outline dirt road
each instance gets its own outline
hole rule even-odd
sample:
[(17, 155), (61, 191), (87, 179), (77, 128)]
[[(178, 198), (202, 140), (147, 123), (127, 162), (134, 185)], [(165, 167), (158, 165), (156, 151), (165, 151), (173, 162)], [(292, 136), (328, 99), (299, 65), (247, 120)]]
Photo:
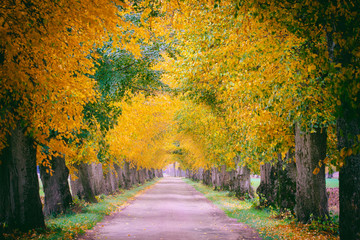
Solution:
[(120, 212), (108, 217), (80, 239), (115, 239), (174, 240), (227, 239), (225, 240), (240, 239), (260, 239), (255, 231), (247, 226), (227, 217), (223, 212), (215, 206), (191, 186), (182, 181), (180, 178), (172, 178), (168, 177), (161, 180), (152, 188), (136, 198), (132, 203)]

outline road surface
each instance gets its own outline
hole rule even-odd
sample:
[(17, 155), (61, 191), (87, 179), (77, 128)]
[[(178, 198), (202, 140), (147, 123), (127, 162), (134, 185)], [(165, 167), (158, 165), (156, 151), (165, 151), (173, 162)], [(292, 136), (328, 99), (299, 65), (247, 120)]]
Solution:
[(106, 239), (110, 240), (127, 239), (161, 240), (189, 240), (212, 239), (234, 240), (237, 239), (259, 239), (257, 232), (244, 224), (238, 223), (235, 219), (231, 219), (225, 215), (223, 211), (219, 209), (191, 186), (187, 184), (180, 178), (167, 177), (162, 179), (154, 186), (143, 194), (138, 196), (131, 204), (121, 211), (108, 217), (80, 239)]

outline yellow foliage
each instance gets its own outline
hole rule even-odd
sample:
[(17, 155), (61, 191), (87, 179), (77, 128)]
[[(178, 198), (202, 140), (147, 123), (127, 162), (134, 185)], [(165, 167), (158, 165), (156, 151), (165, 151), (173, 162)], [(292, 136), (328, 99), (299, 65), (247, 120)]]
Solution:
[(178, 109), (180, 105), (180, 100), (164, 94), (159, 94), (155, 96), (146, 97), (142, 92), (136, 95), (129, 94), (131, 98), (125, 99), (121, 102), (115, 103), (121, 106), (122, 110), (122, 114), (119, 118), (115, 127), (108, 132), (106, 139), (109, 145), (110, 153), (115, 157), (116, 161), (121, 161), (124, 159), (139, 167), (146, 168), (162, 168), (166, 166), (168, 160), (172, 150), (171, 141), (176, 125), (174, 118), (174, 114)]
[[(132, 51), (135, 56), (139, 56), (140, 48), (135, 40), (139, 38), (145, 39), (149, 38), (147, 31), (143, 30), (129, 22), (125, 21), (125, 14), (132, 10), (129, 4), (125, 4), (121, 1), (98, 0), (92, 1), (81, 0), (59, 1), (40, 0), (26, 1), (15, 1), (5, 0), (1, 2), (0, 15), (0, 77), (1, 81), (0, 90), (1, 109), (0, 126), (0, 150), (5, 147), (7, 134), (10, 128), (14, 127), (18, 121), (25, 122), (29, 132), (33, 133), (36, 141), (50, 147), (50, 152), (60, 152), (67, 155), (72, 153), (62, 139), (71, 137), (83, 127), (82, 120), (83, 105), (96, 99), (97, 95), (95, 88), (95, 81), (87, 76), (94, 73), (93, 59), (98, 57), (92, 49), (97, 46), (101, 46), (112, 37), (114, 41), (114, 47), (119, 46)], [(59, 135), (55, 138), (49, 141), (50, 131), (54, 131)], [(87, 147), (88, 154), (94, 155), (93, 149)], [(120, 12), (115, 4), (120, 4), (124, 9)], [(125, 33), (130, 30), (134, 31), (133, 36)]]
[[(197, 102), (202, 101), (208, 94), (215, 98), (212, 103), (219, 109), (216, 113), (216, 122), (221, 123), (221, 127), (215, 127), (216, 124), (207, 122), (209, 115), (205, 110), (195, 116), (187, 115), (189, 124), (196, 124), (193, 137), (205, 146), (212, 146), (203, 150), (208, 163), (213, 164), (233, 163), (233, 157), (239, 154), (241, 161), (257, 165), (259, 161), (269, 161), (278, 153), (283, 153), (294, 147), (293, 125), (294, 121), (300, 121), (310, 129), (315, 128), (317, 123), (322, 126), (327, 126), (334, 121), (334, 100), (330, 91), (315, 80), (321, 76), (322, 72), (327, 66), (325, 40), (317, 42), (320, 51), (317, 55), (306, 48), (306, 59), (298, 54), (300, 48), (307, 40), (287, 30), (270, 17), (258, 19), (251, 15), (258, 10), (258, 1), (249, 1), (255, 4), (245, 3), (236, 10), (233, 1), (223, 1), (215, 8), (213, 2), (188, 0), (179, 2), (171, 1), (163, 2), (159, 7), (165, 17), (149, 19), (156, 33), (175, 43), (174, 47), (179, 54), (174, 59), (165, 54), (164, 61), (159, 63), (155, 68), (167, 70), (161, 79), (173, 88), (185, 89), (185, 96), (195, 96)], [(207, 136), (221, 132), (219, 139), (223, 136), (226, 141)], [(331, 82), (331, 78), (324, 78), (324, 84)], [(224, 153), (230, 154), (224, 161)], [(208, 127), (199, 127), (206, 123)], [(199, 108), (207, 108), (200, 104)], [(270, 4), (275, 10), (275, 4)], [(271, 10), (263, 15), (270, 14)]]

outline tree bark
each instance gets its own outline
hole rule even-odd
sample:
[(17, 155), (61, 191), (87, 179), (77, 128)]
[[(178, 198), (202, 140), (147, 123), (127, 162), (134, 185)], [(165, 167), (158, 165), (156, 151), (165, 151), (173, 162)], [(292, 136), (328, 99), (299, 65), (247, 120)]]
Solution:
[(295, 207), (296, 203), (296, 177), (297, 175), (296, 164), (294, 160), (294, 153), (290, 151), (286, 155), (286, 160), (282, 160), (280, 153), (278, 159), (278, 184), (277, 203), (281, 211), (286, 209), (294, 212)]
[(211, 170), (207, 169), (208, 170), (204, 170), (203, 173), (203, 181), (202, 179), (203, 184), (210, 186), (212, 185), (212, 175)]
[(100, 163), (90, 163), (88, 167), (88, 172), (91, 185), (91, 189), (92, 188), (95, 195), (105, 194), (109, 194), (108, 188), (106, 187), (104, 171), (103, 170), (103, 165)]
[(226, 165), (222, 165), (221, 167), (220, 176), (220, 184), (221, 190), (229, 190), (230, 178), (230, 173), (226, 171)]
[(9, 194), (10, 190), (10, 179), (9, 164), (9, 160), (11, 160), (11, 150), (8, 146), (6, 148), (2, 150), (0, 157), (1, 164), (0, 165), (0, 235), (4, 229), (3, 228), (7, 226), (11, 217), (12, 216), (10, 211), (7, 210), (9, 210), (10, 202)]
[(213, 167), (211, 168), (211, 172), (212, 186), (213, 186), (215, 190), (219, 190), (221, 185), (220, 182), (220, 176), (219, 171), (217, 167)]
[[(358, 152), (346, 157), (344, 165), (340, 170), (339, 175), (339, 190), (340, 212), (339, 226), (340, 228), (340, 239), (360, 239), (360, 161), (360, 150)], [(338, 145), (339, 150), (344, 148), (349, 149), (356, 145), (360, 149), (360, 141), (358, 137), (360, 134), (360, 114), (349, 110), (350, 107), (343, 106), (344, 112), (341, 117), (337, 121)]]
[(25, 135), (25, 129), (21, 128), (18, 125), (15, 129), (11, 130), (11, 134), (8, 138), (8, 142), (9, 146), (3, 150), (1, 157), (0, 174), (1, 172), (0, 183), (0, 196), (1, 201), (0, 206), (0, 221), (6, 224), (11, 229), (19, 229), (25, 231), (31, 229), (44, 227), (45, 225), (39, 193), (39, 185), (36, 167), (36, 150), (33, 138)]
[(260, 178), (261, 176), (260, 184), (257, 189), (256, 191), (259, 197), (260, 206), (268, 207), (269, 206), (275, 206), (276, 204), (276, 173), (275, 169), (272, 165), (271, 163), (266, 163), (260, 166)]
[(235, 184), (234, 189), (236, 197), (237, 197), (240, 199), (249, 198), (253, 198), (254, 196), (254, 191), (251, 185), (250, 174), (250, 170), (247, 166), (237, 167), (237, 175)]
[(176, 164), (174, 161), (173, 166), (173, 177), (174, 177), (178, 176), (176, 174)]
[(146, 179), (145, 180), (146, 176), (147, 169), (142, 168), (142, 169), (137, 170), (138, 182), (138, 183), (143, 184), (144, 184)]
[(204, 179), (204, 171), (207, 171), (202, 168), (197, 169), (199, 170), (189, 170), (189, 178), (195, 181), (199, 181)]
[(131, 169), (132, 173), (132, 175), (134, 178), (134, 183), (133, 185), (137, 184), (141, 184), (141, 183), (138, 172), (137, 167), (135, 167)]
[(145, 169), (145, 181), (148, 181), (154, 178), (155, 174), (155, 173), (154, 169)]
[[(162, 169), (155, 169), (155, 177), (158, 178), (163, 177), (163, 173)], [(186, 173), (188, 174), (188, 169)]]
[[(348, 91), (351, 83), (359, 82), (359, 78), (352, 75), (340, 85), (340, 92), (339, 97), (341, 101), (340, 111), (338, 112), (339, 116), (337, 120), (337, 130), (338, 150), (357, 148), (350, 156), (346, 156), (344, 164), (340, 169), (339, 174), (339, 196), (340, 210), (339, 223), (340, 239), (360, 239), (360, 164), (360, 109), (359, 104), (360, 94), (358, 91), (357, 96), (351, 96)], [(353, 24), (346, 24), (345, 22), (332, 22), (334, 25), (331, 30), (326, 32), (326, 38), (328, 47), (329, 59), (335, 63), (341, 63), (342, 66), (348, 66), (357, 61), (353, 54), (348, 51), (353, 48), (343, 48), (334, 41), (336, 34), (341, 35), (347, 32), (351, 32), (353, 28)], [(358, 66), (356, 64), (351, 67), (355, 70)], [(337, 25), (341, 23), (341, 26)]]
[[(261, 181), (259, 187), (256, 189), (260, 199), (260, 205), (265, 207), (270, 206), (275, 206), (282, 210), (287, 210), (294, 211), (295, 205), (296, 183), (296, 166), (294, 161), (285, 160), (287, 161), (282, 160), (281, 154), (278, 155), (278, 160), (272, 164), (270, 163), (266, 163), (260, 167), (261, 175)], [(288, 153), (286, 158), (291, 158)]]
[(130, 163), (128, 162), (124, 162), (124, 177), (125, 187), (126, 189), (130, 189), (132, 185), (131, 178)]
[(134, 185), (138, 183), (138, 181), (136, 171), (136, 165), (135, 167), (131, 167), (129, 162), (125, 162), (124, 165), (125, 174), (126, 180), (126, 188), (129, 189)]
[(117, 191), (119, 187), (118, 180), (116, 177), (116, 173), (113, 172), (116, 171), (109, 168), (108, 170), (107, 168), (107, 172), (104, 177), (104, 183), (106, 190), (104, 191), (105, 190), (101, 191), (105, 194), (111, 194)]
[(56, 215), (60, 213), (65, 212), (70, 206), (72, 202), (72, 197), (71, 195), (68, 181), (69, 171), (66, 166), (65, 159), (62, 155), (57, 157), (53, 157), (51, 161), (51, 166), (52, 174), (46, 171), (49, 169), (40, 165), (40, 174), (44, 189), (45, 197), (44, 213), (46, 216), (51, 215)]
[(83, 190), (83, 196), (79, 197), (82, 198), (88, 202), (97, 202), (96, 198), (95, 197), (95, 193), (91, 185), (92, 177), (91, 170), (91, 166), (87, 164), (83, 163), (82, 163), (78, 166), (78, 170), (79, 180), (82, 186)]
[(126, 187), (125, 184), (124, 171), (119, 165), (115, 164), (114, 166), (116, 173), (117, 185), (118, 183), (118, 188), (124, 188)]
[[(300, 128), (299, 124), (296, 124), (295, 129), (295, 155), (297, 171), (296, 192), (296, 202), (295, 211), (297, 219), (301, 222), (306, 223), (310, 222), (314, 219), (326, 219), (329, 215), (326, 189), (325, 174), (325, 165), (323, 164), (319, 168), (319, 161), (324, 160), (326, 156), (327, 136), (325, 129), (317, 129), (317, 133), (303, 133)], [(318, 167), (320, 170), (316, 175), (312, 172)]]

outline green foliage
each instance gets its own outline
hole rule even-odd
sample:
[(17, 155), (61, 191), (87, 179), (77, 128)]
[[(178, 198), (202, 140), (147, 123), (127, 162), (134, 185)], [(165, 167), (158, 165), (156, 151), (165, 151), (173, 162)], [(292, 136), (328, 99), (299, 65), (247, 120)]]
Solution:
[[(139, 56), (137, 56), (125, 48), (115, 47), (117, 43), (112, 40), (103, 44), (103, 46), (96, 49), (96, 56), (100, 56), (95, 59), (96, 73), (90, 77), (96, 81), (96, 90), (100, 93), (100, 97), (94, 101), (86, 104), (83, 111), (84, 116), (84, 120), (89, 127), (96, 128), (98, 124), (101, 131), (86, 131), (81, 134), (90, 139), (92, 134), (100, 135), (97, 142), (98, 146), (97, 159), (103, 163), (107, 162), (111, 157), (109, 154), (109, 146), (104, 138), (107, 132), (115, 126), (118, 119), (122, 112), (121, 107), (115, 103), (122, 100), (125, 96), (125, 92), (144, 92), (148, 95), (167, 88), (160, 80), (162, 71), (151, 69), (161, 57), (159, 52), (164, 48), (164, 44), (155, 39), (145, 43), (141, 38), (138, 42), (141, 51)], [(136, 25), (140, 25), (141, 14), (135, 13), (131, 15), (126, 15), (126, 20)], [(130, 31), (129, 34), (134, 36), (134, 32)]]
[(117, 106), (113, 105), (114, 101), (120, 101), (128, 90), (135, 92), (143, 91), (150, 93), (165, 86), (160, 81), (161, 71), (153, 70), (151, 68), (160, 57), (159, 53), (161, 44), (156, 42), (150, 45), (142, 45), (142, 57), (138, 59), (131, 52), (118, 48), (114, 49), (112, 41), (97, 50), (101, 57), (96, 62), (96, 72), (93, 77), (97, 83), (97, 89), (101, 96), (97, 101), (87, 104), (84, 108), (84, 112), (85, 120), (92, 120), (94, 117), (99, 124), (100, 122), (101, 130), (109, 130), (116, 122), (117, 117), (121, 114), (121, 109)]

